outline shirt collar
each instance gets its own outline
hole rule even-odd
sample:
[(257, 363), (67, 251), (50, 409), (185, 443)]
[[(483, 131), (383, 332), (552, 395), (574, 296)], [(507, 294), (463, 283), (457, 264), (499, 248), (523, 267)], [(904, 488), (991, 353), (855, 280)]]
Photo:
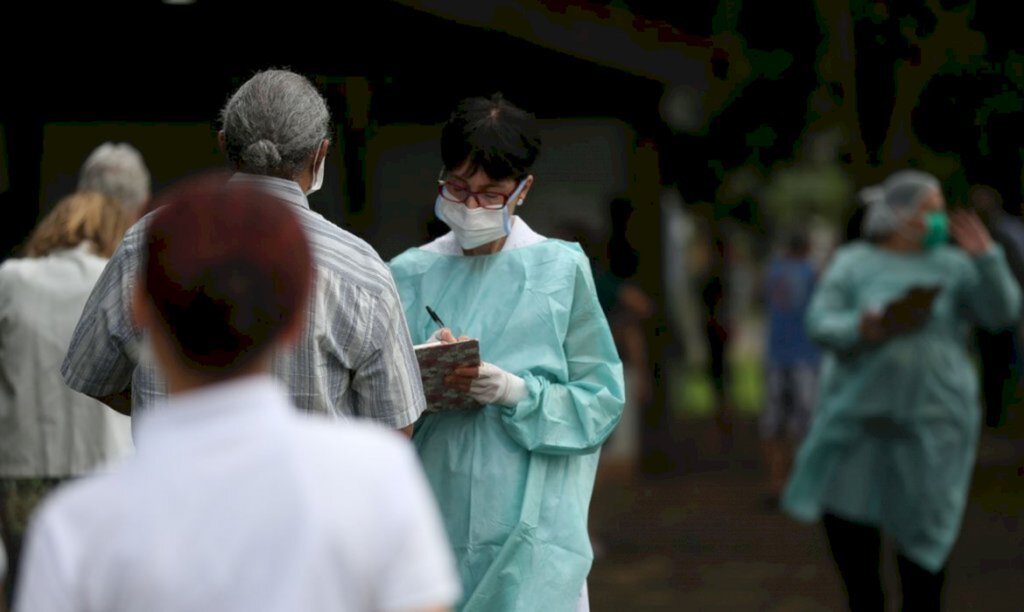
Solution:
[(520, 217), (514, 215), (514, 221), (512, 224), (511, 230), (502, 248), (503, 251), (509, 251), (539, 243), (545, 240), (543, 236), (537, 233)]
[(256, 425), (269, 422), (275, 424), (275, 430), (282, 419), (287, 417), (291, 408), (288, 396), (281, 384), (268, 374), (260, 374), (231, 380), (172, 395), (139, 414), (135, 435), (140, 450), (157, 446), (166, 441), (172, 444), (181, 436), (207, 429), (228, 426), (235, 430), (247, 424)]
[(309, 209), (308, 199), (297, 182), (291, 180), (268, 176), (237, 172), (231, 177), (230, 182), (243, 182), (257, 186), (290, 203)]

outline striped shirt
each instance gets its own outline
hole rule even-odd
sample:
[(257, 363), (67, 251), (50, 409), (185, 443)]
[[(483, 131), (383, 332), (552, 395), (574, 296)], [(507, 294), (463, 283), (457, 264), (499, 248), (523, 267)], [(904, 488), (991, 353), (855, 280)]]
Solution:
[[(303, 337), (294, 350), (274, 355), (274, 375), (287, 385), (293, 402), (301, 409), (342, 417), (366, 417), (397, 429), (414, 423), (425, 407), (418, 366), (400, 300), (388, 267), (367, 243), (312, 212), (305, 196), (296, 182), (269, 177), (236, 174), (232, 180), (253, 183), (292, 205), (307, 234), (313, 256), (315, 272), (314, 291), (308, 304)], [(96, 398), (118, 394), (131, 385), (133, 413), (145, 409), (167, 393), (155, 365), (148, 342), (131, 324), (131, 297), (144, 250), (148, 216), (132, 227), (111, 259), (90, 296), (76, 328), (61, 371), (69, 387)]]

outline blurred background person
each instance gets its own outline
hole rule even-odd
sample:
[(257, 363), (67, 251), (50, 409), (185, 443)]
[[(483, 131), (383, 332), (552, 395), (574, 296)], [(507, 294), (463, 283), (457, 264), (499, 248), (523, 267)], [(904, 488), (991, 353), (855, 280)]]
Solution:
[(795, 449), (804, 436), (811, 420), (816, 393), (819, 351), (806, 333), (805, 316), (815, 287), (817, 272), (810, 260), (809, 240), (804, 232), (795, 229), (789, 235), (782, 253), (769, 263), (763, 279), (763, 291), (767, 313), (768, 335), (764, 359), (765, 379), (765, 400), (759, 423), (762, 451), (768, 474), (768, 495), (766, 500), (770, 508), (776, 508), (790, 470)]
[(728, 268), (728, 249), (725, 239), (717, 228), (710, 237), (709, 264), (698, 284), (704, 312), (704, 328), (708, 351), (707, 369), (712, 386), (714, 401), (714, 419), (718, 432), (720, 449), (724, 452), (731, 451), (733, 443), (734, 412), (730, 396), (729, 379), (728, 346), (730, 338), (730, 314)]
[(628, 198), (619, 197), (612, 200), (610, 207), (610, 235), (602, 249), (596, 232), (590, 225), (581, 221), (561, 223), (553, 237), (579, 243), (590, 259), (598, 299), (612, 332), (617, 351), (622, 361), (626, 393), (626, 399), (622, 418), (602, 448), (598, 480), (607, 477), (617, 480), (632, 478), (638, 466), (641, 420), (645, 407), (652, 397), (653, 376), (649, 358), (646, 325), (654, 313), (655, 303), (634, 279), (638, 263), (638, 254), (628, 239), (628, 228), (633, 206)]
[(624, 400), (622, 366), (595, 291), (589, 261), (578, 245), (544, 238), (517, 215), (535, 182), (531, 169), (540, 151), (540, 134), (535, 118), (498, 95), (487, 97), (461, 100), (441, 131), (442, 172), (434, 205), (435, 213), (452, 231), (421, 247), (408, 250), (391, 261), (414, 341), (420, 343), (434, 335), (443, 341), (454, 341), (451, 329), (439, 330), (424, 306), (434, 309), (458, 334), (479, 339), (482, 365), (455, 369), (446, 384), (469, 395), (480, 404), (480, 410), (431, 412), (420, 419), (413, 439), (440, 504), (461, 575), (465, 597), (459, 608), (465, 611), (549, 610), (567, 612), (590, 609), (586, 581), (594, 558), (586, 525), (601, 447), (621, 418)]
[(63, 199), (38, 225), (27, 242), (24, 257), (6, 260), (0, 267), (0, 527), (9, 551), (11, 584), (17, 575), (22, 536), (35, 505), (61, 481), (84, 473), (131, 450), (129, 418), (113, 412), (95, 400), (72, 391), (62, 381), (58, 369), (86, 300), (131, 221), (119, 203), (103, 194), (80, 192)]
[(103, 194), (117, 201), (122, 205), (132, 224), (141, 216), (151, 196), (151, 179), (149, 171), (140, 152), (130, 144), (105, 142), (92, 151), (82, 165), (79, 174), (77, 191), (82, 192), (95, 192)]
[(626, 389), (626, 400), (621, 421), (602, 450), (602, 460), (624, 462), (624, 469), (631, 473), (639, 456), (640, 426), (642, 416), (652, 397), (653, 375), (650, 361), (648, 357), (649, 347), (645, 326), (654, 314), (656, 306), (654, 302), (634, 279), (638, 264), (638, 253), (629, 240), (629, 226), (634, 207), (629, 198), (619, 197), (612, 201), (610, 207), (611, 233), (606, 245), (604, 262), (595, 269), (595, 285), (598, 298), (610, 326), (623, 367)]
[[(881, 186), (867, 192), (869, 203), (864, 231), (875, 243), (855, 243), (840, 249), (813, 297), (807, 319), (810, 336), (829, 352), (822, 378), (818, 408), (809, 434), (801, 446), (782, 504), (797, 520), (823, 520), (832, 555), (845, 584), (851, 610), (883, 610), (885, 599), (880, 574), (881, 534), (894, 539), (905, 610), (940, 610), (947, 559), (959, 533), (979, 441), (978, 377), (969, 359), (964, 329), (973, 322), (992, 330), (1006, 328), (1018, 319), (1022, 295), (1001, 250), (975, 215), (960, 211), (948, 218), (939, 180), (925, 172), (906, 170), (891, 175)], [(947, 245), (950, 234), (958, 246)]]
[[(1020, 320), (1013, 328), (994, 332), (980, 328), (975, 331), (981, 368), (982, 395), (985, 405), (985, 424), (996, 429), (1004, 424), (1008, 407), (1017, 399), (1021, 376), (1022, 364), (1020, 337)], [(989, 231), (993, 240), (1002, 247), (1011, 271), (1019, 285), (1024, 285), (1024, 221), (1006, 212), (1000, 193), (988, 185), (974, 185), (968, 193), (968, 204), (979, 216)]]

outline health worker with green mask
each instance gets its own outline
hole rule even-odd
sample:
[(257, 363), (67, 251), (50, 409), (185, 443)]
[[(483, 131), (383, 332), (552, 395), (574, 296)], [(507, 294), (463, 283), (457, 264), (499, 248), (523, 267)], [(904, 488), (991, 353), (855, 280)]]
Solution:
[(1000, 249), (974, 214), (962, 211), (947, 215), (939, 181), (928, 173), (906, 169), (890, 176), (882, 185), (864, 190), (861, 195), (868, 207), (864, 229), (868, 239), (839, 249), (812, 299), (806, 322), (811, 337), (827, 350), (815, 419), (800, 449), (782, 501), (783, 508), (797, 520), (823, 520), (834, 560), (845, 584), (851, 610), (883, 610), (885, 601), (879, 571), (882, 533), (895, 545), (905, 610), (939, 610), (947, 559), (959, 533), (977, 448), (981, 417), (976, 369), (970, 360), (966, 335), (972, 323), (994, 331), (1014, 324), (1021, 306), (1021, 292)]

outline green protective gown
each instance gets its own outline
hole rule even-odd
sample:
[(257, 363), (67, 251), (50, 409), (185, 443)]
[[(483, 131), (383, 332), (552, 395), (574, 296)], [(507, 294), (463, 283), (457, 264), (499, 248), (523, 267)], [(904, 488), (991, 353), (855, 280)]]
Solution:
[(484, 256), (461, 256), (411, 249), (390, 262), (414, 342), (423, 343), (437, 328), (424, 307), (431, 306), (455, 334), (479, 338), (482, 359), (526, 380), (529, 396), (513, 407), (487, 405), (476, 411), (426, 414), (418, 423), (413, 440), (438, 501), (457, 560), (465, 594), (460, 609), (468, 611), (573, 611), (593, 560), (586, 520), (601, 446), (619, 420), (625, 403), (621, 362), (597, 298), (588, 260), (578, 245), (548, 239), (534, 245)]
[[(917, 254), (900, 254), (863, 243), (841, 248), (814, 295), (806, 320), (811, 337), (830, 351), (821, 375), (817, 413), (799, 452), (783, 498), (783, 509), (798, 519), (812, 522), (827, 512), (848, 520), (881, 528), (907, 557), (933, 573), (944, 566), (959, 531), (978, 443), (980, 422), (977, 375), (967, 351), (967, 336), (972, 322), (993, 330), (1016, 323), (1022, 294), (998, 245), (976, 259), (949, 245)], [(932, 306), (931, 318), (922, 329), (873, 346), (863, 342), (858, 331), (861, 314), (867, 308), (880, 309), (915, 286), (942, 286)]]

